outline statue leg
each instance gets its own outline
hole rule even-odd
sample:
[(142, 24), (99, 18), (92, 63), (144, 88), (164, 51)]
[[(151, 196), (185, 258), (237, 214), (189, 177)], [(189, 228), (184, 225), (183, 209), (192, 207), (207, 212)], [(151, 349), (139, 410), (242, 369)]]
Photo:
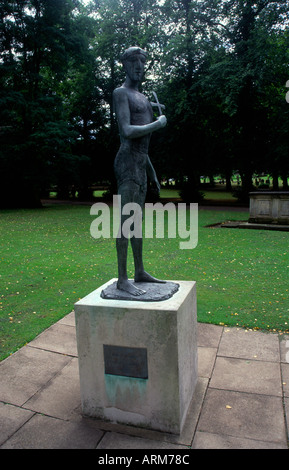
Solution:
[[(159, 280), (152, 276), (144, 270), (143, 257), (143, 239), (141, 238), (133, 237), (129, 240), (131, 240), (131, 244), (133, 252), (135, 269), (135, 276), (134, 278), (135, 282), (150, 282), (165, 283), (165, 281)], [(139, 190), (136, 194), (136, 201), (143, 211), (144, 206), (146, 194), (146, 185), (144, 186), (139, 186)]]
[(157, 279), (148, 273), (144, 270), (142, 251), (142, 239), (136, 238), (132, 237), (134, 238), (131, 238), (131, 243), (134, 257), (135, 271), (135, 276), (134, 278), (135, 282), (146, 282), (165, 283), (165, 281)]
[[(135, 185), (134, 183), (131, 184), (127, 183), (122, 185), (119, 189), (119, 193), (121, 197), (121, 217), (120, 222), (121, 226), (119, 235), (116, 240), (116, 244), (118, 264), (118, 275), (117, 288), (125, 291), (135, 296), (143, 295), (145, 291), (135, 286), (128, 280), (127, 269), (128, 241), (128, 236), (124, 234), (122, 229), (123, 225), (130, 216), (131, 215), (123, 215), (123, 208), (127, 203), (136, 202)], [(140, 239), (135, 238), (136, 241)]]

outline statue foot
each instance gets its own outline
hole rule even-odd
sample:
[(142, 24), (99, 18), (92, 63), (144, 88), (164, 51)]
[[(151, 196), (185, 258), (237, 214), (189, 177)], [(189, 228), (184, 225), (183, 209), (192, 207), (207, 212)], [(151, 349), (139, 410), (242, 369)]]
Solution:
[(120, 290), (126, 291), (127, 292), (134, 296), (138, 296), (143, 295), (146, 291), (143, 290), (134, 286), (129, 280), (118, 280), (117, 284), (117, 288)]
[(166, 283), (166, 281), (160, 280), (155, 278), (146, 272), (144, 270), (143, 272), (136, 274), (134, 279), (136, 283), (137, 282), (143, 282)]

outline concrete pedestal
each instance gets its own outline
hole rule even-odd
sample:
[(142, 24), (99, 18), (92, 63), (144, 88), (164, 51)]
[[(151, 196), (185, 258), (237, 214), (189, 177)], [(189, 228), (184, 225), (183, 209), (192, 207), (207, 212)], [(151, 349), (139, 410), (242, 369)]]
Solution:
[(114, 422), (179, 434), (182, 429), (198, 378), (196, 290), (196, 283), (188, 281), (176, 281), (179, 285), (179, 289), (170, 299), (157, 302), (147, 302), (103, 299), (100, 294), (102, 290), (116, 280), (113, 279), (75, 304), (75, 310), (81, 397), (83, 415)]

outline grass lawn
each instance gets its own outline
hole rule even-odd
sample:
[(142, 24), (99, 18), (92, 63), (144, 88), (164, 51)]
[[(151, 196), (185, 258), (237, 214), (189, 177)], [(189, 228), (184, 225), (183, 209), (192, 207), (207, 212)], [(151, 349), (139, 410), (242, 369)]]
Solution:
[[(8, 210), (0, 212), (0, 332), (0, 360), (31, 340), (43, 330), (73, 310), (73, 306), (76, 301), (117, 275), (115, 239), (93, 239), (90, 235), (90, 225), (96, 216), (90, 216), (90, 206), (51, 205), (39, 210)], [(227, 220), (247, 220), (249, 212), (242, 212), (199, 209), (199, 239), (197, 247), (192, 250), (179, 250), (179, 239), (144, 239), (144, 256), (146, 269), (157, 277), (169, 280), (197, 280), (198, 320), (202, 322), (289, 332), (289, 232), (216, 228), (208, 228), (207, 225)], [(133, 262), (130, 250), (129, 264), (130, 275), (133, 275)]]
[[(215, 200), (222, 201), (237, 202), (237, 198), (233, 197), (231, 192), (227, 192), (224, 187), (225, 186), (220, 187), (213, 190), (203, 189), (199, 190), (204, 194), (204, 201), (217, 201)], [(175, 189), (171, 188), (161, 188), (160, 194), (160, 198), (179, 198), (179, 190)]]

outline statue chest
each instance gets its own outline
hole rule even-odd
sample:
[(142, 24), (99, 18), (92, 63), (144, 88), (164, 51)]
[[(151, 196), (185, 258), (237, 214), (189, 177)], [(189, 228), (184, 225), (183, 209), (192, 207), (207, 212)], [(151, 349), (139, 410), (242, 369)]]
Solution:
[(138, 124), (143, 125), (152, 122), (152, 109), (150, 104), (146, 97), (140, 93), (136, 93), (129, 96), (129, 104), (131, 116), (131, 124)]

